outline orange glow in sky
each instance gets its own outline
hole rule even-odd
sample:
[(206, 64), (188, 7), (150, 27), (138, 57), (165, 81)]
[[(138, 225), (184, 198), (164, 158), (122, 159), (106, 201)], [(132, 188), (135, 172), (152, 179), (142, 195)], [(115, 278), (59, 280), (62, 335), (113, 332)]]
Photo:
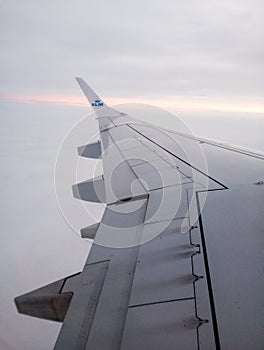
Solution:
[[(139, 103), (152, 105), (161, 107), (162, 108), (170, 110), (184, 110), (211, 111), (209, 110), (228, 112), (236, 112), (249, 113), (264, 114), (264, 105), (251, 103), (230, 103), (211, 101), (210, 97), (203, 99), (195, 97), (191, 97), (173, 96), (159, 99), (129, 98), (106, 98), (105, 100), (108, 105), (113, 106), (126, 103)], [(49, 94), (0, 94), (0, 101), (4, 102), (23, 103), (52, 103), (72, 106), (87, 107), (88, 103), (84, 96), (71, 95)]]

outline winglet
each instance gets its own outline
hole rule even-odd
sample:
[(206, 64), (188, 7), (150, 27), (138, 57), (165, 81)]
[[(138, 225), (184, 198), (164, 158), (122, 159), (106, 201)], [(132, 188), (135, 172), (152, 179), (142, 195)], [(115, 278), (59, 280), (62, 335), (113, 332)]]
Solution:
[[(90, 104), (93, 109), (96, 113), (97, 118), (102, 118), (107, 117), (116, 118), (121, 117), (125, 115), (125, 113), (120, 112), (110, 107), (100, 99), (100, 98), (96, 93), (82, 78), (78, 77), (76, 77), (76, 79), (80, 87)], [(103, 128), (107, 127), (106, 126), (104, 122)]]
[(76, 77), (76, 81), (77, 81), (80, 87), (90, 104), (92, 108), (96, 111), (101, 108), (107, 106), (100, 98), (95, 92), (82, 78), (78, 77)]

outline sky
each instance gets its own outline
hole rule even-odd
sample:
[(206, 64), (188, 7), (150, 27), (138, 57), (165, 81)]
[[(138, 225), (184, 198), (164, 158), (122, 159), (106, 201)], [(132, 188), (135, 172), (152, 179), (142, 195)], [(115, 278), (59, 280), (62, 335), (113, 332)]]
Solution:
[[(0, 251), (1, 296), (0, 301), (0, 350), (52, 350), (60, 325), (17, 314), (13, 302), (14, 297), (81, 270), (90, 246), (90, 242), (80, 239), (66, 222), (57, 203), (54, 187), (54, 167), (58, 150), (66, 134), (80, 120), (91, 112), (74, 79), (76, 75), (85, 78), (110, 105), (125, 103), (145, 103), (161, 107), (178, 116), (198, 135), (264, 150), (263, 134), (264, 124), (264, 44), (263, 0), (196, 1), (160, 0), (122, 1), (118, 0), (80, 1), (36, 1), (0, 0), (0, 61), (1, 175), (0, 189), (2, 193)], [(100, 218), (103, 207), (91, 204), (90, 210), (93, 215), (87, 218), (87, 224)], [(93, 174), (94, 168), (100, 168), (96, 161), (85, 161), (87, 179)], [(96, 122), (90, 118), (86, 137), (97, 130)], [(166, 118), (166, 127), (172, 127), (174, 121)]]

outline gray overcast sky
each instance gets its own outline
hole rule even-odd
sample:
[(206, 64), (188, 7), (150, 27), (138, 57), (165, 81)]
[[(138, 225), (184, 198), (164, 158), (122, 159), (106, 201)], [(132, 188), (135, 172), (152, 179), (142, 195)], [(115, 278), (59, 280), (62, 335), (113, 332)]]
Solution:
[[(56, 324), (19, 315), (15, 311), (13, 297), (80, 270), (90, 245), (75, 235), (64, 221), (56, 202), (53, 181), (53, 173), (56, 154), (61, 141), (69, 128), (90, 110), (82, 106), (84, 100), (74, 80), (74, 76), (82, 76), (104, 97), (111, 103), (129, 101), (150, 102), (176, 112), (185, 117), (194, 131), (201, 135), (263, 149), (264, 105), (263, 94), (264, 82), (264, 7), (263, 0), (202, 0), (145, 0), (123, 1), (119, 0), (71, 1), (0, 0), (0, 66), (1, 156), (2, 172), (0, 185), (3, 201), (1, 210), (0, 263), (1, 288), (0, 309), (0, 350), (51, 350), (59, 328)], [(92, 212), (100, 214), (100, 208), (92, 207)], [(96, 123), (90, 126), (96, 130)]]
[(85, 77), (93, 85), (102, 87), (102, 94), (122, 97), (159, 98), (188, 96), (213, 102), (220, 100), (224, 103), (259, 105), (263, 108), (264, 52), (264, 44), (263, 0), (207, 0), (199, 1), (195, 0), (179, 1), (172, 0), (98, 1), (49, 1), (41, 2), (32, 0), (22, 1), (1, 1), (1, 91), (8, 94), (23, 93), (77, 93), (72, 79), (76, 74)]

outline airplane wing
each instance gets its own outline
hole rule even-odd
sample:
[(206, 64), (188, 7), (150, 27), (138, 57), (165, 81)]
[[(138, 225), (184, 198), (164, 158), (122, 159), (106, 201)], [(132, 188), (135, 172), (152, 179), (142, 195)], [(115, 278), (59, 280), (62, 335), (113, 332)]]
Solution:
[(111, 108), (80, 78), (76, 79), (98, 117), (101, 141), (78, 148), (81, 156), (102, 159), (104, 172), (103, 176), (73, 185), (73, 195), (82, 200), (107, 203), (101, 222), (81, 229), (82, 237), (95, 239), (82, 272), (16, 298), (15, 302), (19, 312), (33, 316), (63, 322), (54, 350), (76, 349), (121, 350), (148, 349), (215, 350), (226, 349), (262, 349), (264, 342), (263, 322), (264, 298), (263, 252), (264, 248), (264, 173), (263, 153), (163, 129), (134, 120), (125, 114)]

